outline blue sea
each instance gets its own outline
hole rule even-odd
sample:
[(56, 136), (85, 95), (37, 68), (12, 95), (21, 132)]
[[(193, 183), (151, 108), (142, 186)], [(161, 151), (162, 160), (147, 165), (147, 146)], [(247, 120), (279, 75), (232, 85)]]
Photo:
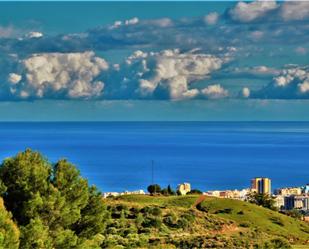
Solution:
[(102, 192), (144, 189), (152, 182), (152, 159), (154, 163), (153, 172), (154, 182), (164, 186), (170, 184), (175, 188), (180, 182), (190, 182), (193, 188), (204, 190), (245, 188), (250, 186), (250, 178), (258, 176), (271, 177), (273, 188), (284, 186), (297, 186), (309, 183), (309, 122), (44, 122), (40, 123), (32, 122), (9, 122), (0, 124), (0, 158), (4, 159), (28, 148), (38, 150), (52, 162), (56, 162), (60, 158), (67, 158), (78, 167), (82, 175), (88, 179), (89, 183), (97, 186)]

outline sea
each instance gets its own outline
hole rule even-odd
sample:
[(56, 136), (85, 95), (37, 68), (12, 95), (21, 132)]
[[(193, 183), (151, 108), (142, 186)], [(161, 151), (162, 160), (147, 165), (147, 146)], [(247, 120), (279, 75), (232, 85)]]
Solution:
[(101, 192), (145, 190), (152, 183), (157, 183), (164, 187), (170, 184), (175, 189), (179, 183), (189, 182), (192, 188), (199, 189), (203, 191), (211, 190), (236, 189), (249, 188), (251, 178), (263, 176), (271, 178), (273, 189), (286, 186), (301, 186), (309, 183), (309, 122), (2, 122), (0, 126), (0, 156), (2, 160), (28, 148), (39, 151), (53, 164), (60, 158), (66, 158), (74, 164), (80, 171), (83, 177), (87, 178), (90, 185), (96, 185)]

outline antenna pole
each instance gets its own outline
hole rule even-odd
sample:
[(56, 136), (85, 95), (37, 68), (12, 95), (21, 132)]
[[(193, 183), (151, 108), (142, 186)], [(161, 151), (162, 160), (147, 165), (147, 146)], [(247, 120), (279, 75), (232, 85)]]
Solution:
[(154, 160), (152, 160), (151, 163), (151, 173), (152, 175), (151, 174), (152, 178), (152, 184), (154, 184)]

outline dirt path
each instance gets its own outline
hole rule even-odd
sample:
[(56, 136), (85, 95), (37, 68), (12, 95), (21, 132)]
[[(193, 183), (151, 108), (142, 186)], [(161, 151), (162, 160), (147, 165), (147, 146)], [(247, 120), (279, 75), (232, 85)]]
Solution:
[(204, 201), (206, 197), (206, 195), (200, 195), (199, 197), (195, 202), (193, 206), (193, 207), (197, 207), (196, 206)]

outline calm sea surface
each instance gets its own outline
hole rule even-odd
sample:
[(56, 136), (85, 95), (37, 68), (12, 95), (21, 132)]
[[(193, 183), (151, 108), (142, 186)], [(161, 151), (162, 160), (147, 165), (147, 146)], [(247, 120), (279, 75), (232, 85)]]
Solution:
[(0, 159), (11, 156), (27, 148), (39, 150), (53, 162), (64, 157), (75, 163), (84, 176), (88, 178), (89, 182), (98, 186), (101, 191), (116, 191), (146, 189), (151, 182), (151, 160), (154, 160), (154, 180), (161, 185), (171, 184), (174, 188), (179, 182), (190, 182), (193, 188), (198, 188), (202, 190), (244, 188), (249, 186), (250, 178), (257, 176), (266, 176), (272, 178), (273, 187), (301, 185), (309, 182), (309, 122), (303, 122), (137, 122), (50, 122), (46, 123), (0, 123)]

